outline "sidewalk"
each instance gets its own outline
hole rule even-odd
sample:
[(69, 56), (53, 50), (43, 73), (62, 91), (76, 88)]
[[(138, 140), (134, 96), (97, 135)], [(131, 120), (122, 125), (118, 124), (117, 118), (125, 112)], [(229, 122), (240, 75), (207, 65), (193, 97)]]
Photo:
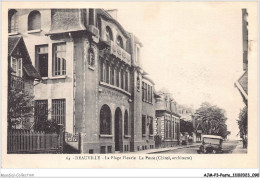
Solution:
[(163, 152), (173, 150), (184, 148), (195, 147), (201, 145), (201, 143), (192, 143), (194, 144), (184, 145), (179, 145), (172, 147), (162, 148), (152, 149), (139, 151), (135, 152), (131, 152), (131, 153), (138, 154), (149, 154), (154, 153), (154, 154)]
[(243, 148), (243, 143), (241, 142), (239, 142), (235, 149), (232, 151), (232, 154), (246, 154), (247, 153), (247, 149), (245, 148)]

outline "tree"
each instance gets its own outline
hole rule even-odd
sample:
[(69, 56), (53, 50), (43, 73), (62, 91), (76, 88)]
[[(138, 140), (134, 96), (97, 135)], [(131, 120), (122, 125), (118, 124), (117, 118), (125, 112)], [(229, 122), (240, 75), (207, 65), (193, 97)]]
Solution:
[(239, 120), (237, 120), (237, 121), (239, 128), (239, 133), (237, 134), (240, 134), (240, 138), (244, 139), (243, 140), (243, 146), (246, 147), (247, 147), (247, 142), (248, 126), (248, 107), (246, 106), (240, 111), (239, 116)]
[(8, 92), (8, 129), (14, 129), (18, 127), (19, 126), (21, 126), (21, 129), (25, 129), (26, 125), (27, 126), (29, 127), (30, 119), (31, 118), (33, 117), (33, 107), (34, 109), (33, 102), (33, 96), (32, 96), (28, 93), (24, 91), (17, 89), (10, 88)]
[(200, 122), (201, 122), (202, 130), (203, 134), (216, 135), (223, 136), (221, 137), (226, 138), (227, 135), (231, 133), (227, 131), (227, 127), (226, 123), (225, 123), (227, 119), (225, 115), (226, 111), (222, 109), (214, 105), (214, 106), (209, 103), (205, 102), (203, 103), (202, 103), (200, 108), (196, 110), (195, 117), (196, 120)]
[[(8, 93), (8, 129), (17, 129), (18, 127), (21, 129), (31, 129), (33, 125), (34, 126), (34, 130), (39, 131), (43, 131), (47, 133), (50, 133), (59, 132), (59, 126), (55, 121), (49, 120), (47, 119), (48, 115), (50, 112), (49, 110), (45, 111), (42, 111), (38, 113), (34, 113), (35, 107), (33, 103), (33, 99), (34, 97), (28, 93), (22, 90), (10, 88), (9, 92)], [(38, 118), (36, 124), (35, 119), (35, 118)], [(32, 119), (31, 123), (30, 119)]]
[(180, 121), (180, 132), (183, 132), (181, 133), (186, 132), (190, 134), (188, 135), (192, 135), (192, 133), (194, 130), (192, 122), (182, 120), (181, 118)]

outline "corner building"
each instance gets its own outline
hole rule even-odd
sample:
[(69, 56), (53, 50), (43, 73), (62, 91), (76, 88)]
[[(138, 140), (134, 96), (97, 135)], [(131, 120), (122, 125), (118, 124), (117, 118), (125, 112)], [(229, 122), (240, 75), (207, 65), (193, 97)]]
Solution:
[[(9, 35), (14, 36), (19, 34), (23, 36), (25, 42), (34, 66), (40, 74), (43, 80), (35, 81), (35, 103), (38, 108), (49, 108), (51, 112), (46, 117), (40, 119), (50, 119), (54, 120), (59, 124), (65, 126), (65, 132), (78, 138), (75, 142), (67, 141), (65, 150), (75, 151), (81, 153), (107, 153), (137, 151), (154, 147), (153, 129), (154, 107), (153, 92), (154, 84), (151, 79), (147, 79), (147, 75), (142, 69), (140, 65), (140, 52), (142, 45), (135, 35), (126, 31), (116, 19), (111, 16), (108, 12), (102, 9), (11, 9), (9, 12)], [(143, 101), (143, 91), (142, 82), (149, 83), (149, 92), (145, 92), (148, 101)], [(143, 115), (146, 119), (144, 124)]]

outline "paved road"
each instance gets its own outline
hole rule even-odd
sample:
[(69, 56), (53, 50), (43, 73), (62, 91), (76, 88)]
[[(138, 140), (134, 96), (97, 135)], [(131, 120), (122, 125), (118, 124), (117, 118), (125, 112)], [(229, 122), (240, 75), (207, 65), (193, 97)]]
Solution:
[[(172, 154), (170, 153), (175, 154), (198, 154), (197, 151), (198, 149), (199, 151), (199, 145), (195, 146), (190, 145), (192, 146), (191, 147), (175, 149), (163, 152), (157, 153), (158, 154)], [(225, 141), (222, 146), (223, 148), (224, 153), (228, 154), (232, 153), (232, 152), (235, 148), (239, 142), (237, 141)]]

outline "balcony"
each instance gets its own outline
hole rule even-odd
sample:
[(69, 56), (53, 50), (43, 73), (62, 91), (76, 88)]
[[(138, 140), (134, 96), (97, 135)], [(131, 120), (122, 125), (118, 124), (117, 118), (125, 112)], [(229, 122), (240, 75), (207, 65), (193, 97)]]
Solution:
[(112, 55), (128, 64), (131, 65), (131, 55), (115, 43), (116, 42), (110, 41), (104, 41), (102, 42), (109, 46), (109, 48), (108, 49), (103, 51), (101, 55), (107, 54)]
[(24, 90), (24, 82), (23, 78), (13, 75), (11, 75), (11, 84), (10, 85), (12, 89)]

